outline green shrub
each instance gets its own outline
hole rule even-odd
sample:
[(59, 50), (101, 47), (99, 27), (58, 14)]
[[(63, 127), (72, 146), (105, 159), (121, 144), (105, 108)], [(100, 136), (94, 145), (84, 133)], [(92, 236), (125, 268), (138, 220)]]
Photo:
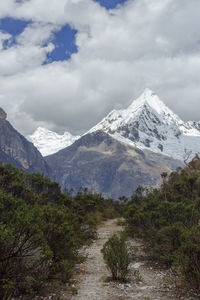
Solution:
[(104, 245), (102, 249), (103, 257), (106, 263), (112, 274), (112, 279), (115, 280), (120, 280), (125, 281), (128, 273), (128, 268), (130, 261), (130, 257), (126, 243), (124, 237), (120, 237), (115, 234), (113, 234)]
[(78, 249), (83, 245), (88, 243), (95, 237), (97, 221), (102, 221), (108, 214), (116, 212), (112, 201), (103, 198), (99, 195), (91, 194), (84, 190), (75, 196), (62, 193), (58, 184), (40, 174), (27, 174), (9, 165), (2, 165), (0, 162), (0, 299), (8, 299), (14, 296), (19, 298), (19, 295), (26, 294), (36, 295), (45, 280), (53, 280), (57, 279), (63, 282), (69, 281), (73, 274), (74, 265), (81, 259), (78, 256)]
[(145, 195), (141, 195), (136, 191), (126, 206), (125, 220), (126, 224), (126, 230), (129, 235), (135, 237), (143, 238), (147, 249), (152, 258), (158, 260), (170, 267), (175, 267), (176, 269), (191, 286), (200, 289), (200, 159), (194, 159), (184, 170), (177, 172), (171, 173), (167, 181), (164, 182), (160, 189), (146, 190)]

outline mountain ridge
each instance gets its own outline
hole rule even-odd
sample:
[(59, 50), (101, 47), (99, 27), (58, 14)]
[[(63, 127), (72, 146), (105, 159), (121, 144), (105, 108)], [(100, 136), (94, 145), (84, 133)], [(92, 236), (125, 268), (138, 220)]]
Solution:
[(177, 168), (182, 166), (181, 162), (160, 154), (154, 153), (145, 149), (140, 149), (117, 140), (104, 131), (98, 130), (84, 135), (69, 146), (55, 153), (44, 158), (32, 143), (27, 140), (18, 132), (13, 127), (6, 119), (7, 115), (2, 112), (2, 119), (0, 116), (0, 160), (4, 163), (10, 163), (22, 170), (32, 173), (42, 173), (46, 176), (59, 183), (63, 191), (66, 189), (70, 190), (74, 189), (74, 193), (78, 192), (80, 187), (86, 187), (92, 192), (101, 194), (105, 197), (109, 197), (116, 199), (122, 196), (130, 197), (135, 189), (140, 185), (147, 186), (154, 186), (158, 184), (161, 179), (160, 174), (164, 172), (169, 173)]
[[(147, 88), (146, 88), (140, 97), (133, 101), (127, 108), (118, 110), (114, 109), (97, 124), (90, 129), (86, 134), (101, 130), (109, 134), (114, 138), (129, 145), (135, 146), (141, 149), (145, 149), (177, 159), (184, 161), (185, 151), (191, 152), (191, 159), (200, 149), (200, 122), (191, 121), (185, 122), (169, 108), (159, 98), (154, 92)], [(49, 145), (47, 150), (41, 151), (40, 145), (38, 148), (44, 155), (52, 154), (74, 143), (78, 139), (81, 137), (77, 136), (73, 137), (73, 136), (69, 134), (71, 138), (65, 144), (59, 143), (59, 139), (53, 139), (53, 144), (59, 144), (58, 148), (52, 147), (52, 152), (48, 152), (51, 148)], [(38, 143), (45, 143), (45, 141), (49, 139), (49, 143), (51, 143), (47, 130), (47, 138), (35, 139), (34, 143), (36, 147)]]

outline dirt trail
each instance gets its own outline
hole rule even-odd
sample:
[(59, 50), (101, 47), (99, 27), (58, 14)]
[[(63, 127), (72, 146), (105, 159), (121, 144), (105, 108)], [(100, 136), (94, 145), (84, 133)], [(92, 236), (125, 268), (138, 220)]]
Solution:
[(80, 283), (78, 290), (78, 295), (72, 297), (71, 299), (74, 300), (78, 299), (85, 300), (94, 300), (99, 299), (97, 300), (106, 299), (117, 299), (113, 293), (113, 289), (110, 288), (110, 284), (106, 284), (105, 281), (109, 274), (105, 264), (100, 250), (101, 250), (104, 244), (111, 235), (122, 230), (122, 228), (116, 224), (116, 220), (109, 220), (102, 225), (97, 231), (98, 237), (97, 241), (95, 241), (92, 245), (85, 249), (85, 253), (88, 258), (86, 262), (82, 265), (82, 270), (83, 272), (78, 279)]
[[(70, 300), (127, 300), (131, 299), (140, 300), (160, 300), (199, 299), (197, 296), (192, 297), (188, 295), (177, 296), (174, 289), (169, 282), (167, 286), (163, 285), (168, 275), (168, 271), (150, 266), (146, 256), (141, 250), (142, 246), (141, 242), (134, 240), (130, 240), (131, 246), (138, 246), (140, 250), (139, 250), (134, 261), (130, 266), (130, 273), (128, 283), (106, 282), (106, 280), (110, 274), (104, 263), (102, 255), (100, 251), (108, 238), (114, 233), (122, 231), (122, 227), (116, 224), (117, 220), (109, 220), (100, 226), (98, 230), (98, 239), (91, 245), (83, 249), (83, 252), (87, 257), (86, 261), (78, 266), (78, 271), (75, 277), (78, 294), (71, 297)], [(64, 300), (66, 298), (60, 298)]]

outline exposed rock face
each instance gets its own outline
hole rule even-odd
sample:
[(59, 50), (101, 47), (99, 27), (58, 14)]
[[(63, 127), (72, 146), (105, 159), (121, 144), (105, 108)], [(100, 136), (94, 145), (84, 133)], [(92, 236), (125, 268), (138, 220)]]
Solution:
[(198, 130), (199, 132), (200, 130), (200, 122), (198, 121), (189, 121), (188, 124), (192, 127)]
[(6, 120), (7, 118), (7, 114), (0, 106), (0, 119), (2, 119)]
[(1, 114), (0, 123), (0, 161), (4, 163), (10, 163), (17, 167), (25, 170), (29, 172), (38, 172), (43, 173), (48, 177), (50, 173), (50, 169), (40, 153), (34, 146), (34, 145), (24, 138), (21, 134), (17, 132), (5, 118), (6, 114), (2, 110)]
[(46, 161), (54, 171), (53, 178), (59, 182), (62, 188), (73, 189), (78, 190), (81, 186), (86, 187), (95, 192), (100, 193), (104, 196), (116, 199), (121, 196), (130, 196), (139, 185), (151, 186), (155, 186), (161, 178), (160, 175), (163, 172), (169, 172), (182, 165), (180, 161), (146, 150), (141, 150), (135, 147), (120, 142), (113, 138), (108, 134), (102, 131), (97, 131), (83, 136), (72, 145), (52, 155), (45, 157)]

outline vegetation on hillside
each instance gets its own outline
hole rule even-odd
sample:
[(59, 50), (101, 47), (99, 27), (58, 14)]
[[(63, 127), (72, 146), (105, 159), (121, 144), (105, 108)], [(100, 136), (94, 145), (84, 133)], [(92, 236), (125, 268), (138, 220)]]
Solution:
[(126, 229), (131, 236), (135, 236), (145, 239), (148, 251), (152, 254), (152, 258), (160, 261), (168, 266), (173, 266), (193, 287), (200, 288), (200, 160), (197, 156), (186, 168), (177, 172), (171, 173), (167, 180), (166, 174), (162, 174), (163, 182), (161, 189), (146, 190), (140, 187), (136, 191), (127, 205), (125, 214), (126, 224)]
[(111, 200), (107, 199), (103, 199), (100, 195), (91, 194), (84, 190), (73, 196), (68, 193), (62, 194), (58, 184), (49, 180), (42, 175), (38, 174), (26, 174), (10, 165), (5, 166), (0, 163), (0, 299), (9, 299), (12, 295), (16, 296), (23, 293), (35, 294), (39, 289), (45, 280), (60, 280), (67, 282), (72, 276), (74, 264), (79, 261), (78, 250), (82, 245), (89, 242), (95, 235), (96, 223), (101, 220), (108, 217), (112, 217), (114, 212), (114, 206)]

